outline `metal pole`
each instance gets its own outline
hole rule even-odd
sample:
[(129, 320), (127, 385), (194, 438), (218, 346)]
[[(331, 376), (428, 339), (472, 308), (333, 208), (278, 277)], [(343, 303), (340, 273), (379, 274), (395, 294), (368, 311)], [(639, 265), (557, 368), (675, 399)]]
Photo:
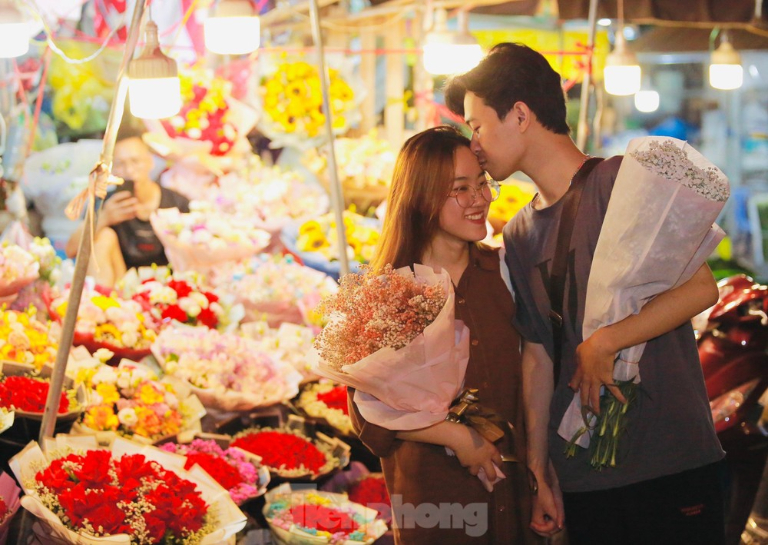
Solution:
[(339, 180), (335, 154), (334, 137), (332, 126), (328, 76), (325, 66), (324, 55), (317, 0), (310, 0), (310, 15), (312, 32), (318, 58), (318, 67), (320, 78), (326, 130), (328, 137), (328, 168), (330, 176), (331, 201), (336, 221), (337, 237), (339, 249), (340, 276), (349, 273), (349, 265), (347, 253), (347, 243), (343, 218), (344, 204), (342, 189)]
[(589, 134), (589, 126), (588, 121), (592, 63), (595, 42), (598, 0), (590, 0), (588, 22), (588, 42), (589, 54), (588, 69), (584, 75), (582, 83), (580, 101), (580, 107), (577, 131), (577, 146), (582, 152), (586, 152), (587, 141)]
[[(96, 218), (91, 201), (86, 205), (85, 226), (80, 242), (76, 258), (74, 274), (71, 285), (67, 308), (62, 326), (62, 331), (56, 358), (52, 373), (49, 390), (38, 441), (42, 445), (46, 437), (52, 437), (55, 427), (59, 402), (70, 351), (72, 344), (81, 297), (91, 253), (91, 237), (87, 231), (90, 225), (95, 224)], [(117, 85), (106, 127), (100, 159), (90, 176), (108, 176), (110, 172), (116, 136), (123, 115), (128, 83), (126, 75), (128, 64), (133, 56), (140, 32), (141, 21), (145, 6), (145, 0), (137, 0), (131, 23), (129, 36), (126, 41), (124, 53), (117, 77)]]

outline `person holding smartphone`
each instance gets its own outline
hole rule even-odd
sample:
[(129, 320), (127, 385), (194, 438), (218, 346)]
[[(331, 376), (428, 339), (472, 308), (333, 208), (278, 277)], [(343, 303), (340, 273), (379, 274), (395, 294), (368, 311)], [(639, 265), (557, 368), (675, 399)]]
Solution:
[[(98, 271), (93, 257), (89, 266), (89, 272), (101, 286), (111, 287), (121, 278), (129, 268), (152, 265), (167, 265), (168, 261), (161, 243), (153, 231), (149, 218), (155, 210), (167, 208), (177, 208), (182, 212), (189, 212), (189, 200), (177, 192), (161, 186), (150, 177), (154, 163), (151, 152), (142, 138), (142, 134), (136, 131), (119, 133), (114, 149), (112, 170), (113, 174), (124, 179), (125, 183), (112, 189), (100, 207), (95, 226), (93, 255), (98, 263)], [(86, 226), (82, 224), (72, 235), (66, 245), (67, 257), (75, 257)]]

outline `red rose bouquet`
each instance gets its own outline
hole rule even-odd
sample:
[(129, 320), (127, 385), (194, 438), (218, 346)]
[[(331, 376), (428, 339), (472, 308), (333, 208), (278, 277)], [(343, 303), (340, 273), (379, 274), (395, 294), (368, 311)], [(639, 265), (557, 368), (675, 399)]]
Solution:
[(145, 312), (150, 315), (161, 329), (174, 321), (189, 325), (203, 325), (212, 329), (223, 329), (236, 326), (239, 321), (238, 313), (220, 300), (220, 296), (213, 290), (205, 288), (201, 276), (193, 273), (172, 273), (165, 267), (147, 268), (120, 283), (123, 297), (137, 301)]
[(149, 544), (154, 543), (220, 543), (244, 527), (245, 518), (226, 493), (206, 473), (195, 468), (188, 472), (183, 469), (184, 459), (148, 446), (143, 446), (117, 438), (110, 450), (101, 450), (83, 440), (58, 435), (45, 455), (34, 441), (9, 462), (18, 480), (24, 484), (25, 494), (21, 504), (41, 520), (45, 543), (56, 538), (73, 543), (97, 543), (99, 537), (111, 536), (123, 543)]
[(189, 471), (196, 463), (228, 491), (234, 502), (239, 505), (250, 499), (260, 496), (265, 492), (270, 479), (269, 471), (255, 460), (253, 456), (236, 447), (231, 447), (224, 449), (215, 441), (211, 439), (195, 439), (189, 444), (164, 443), (160, 448), (165, 451), (182, 455), (186, 457), (185, 469)]
[(296, 407), (310, 417), (324, 421), (329, 425), (344, 434), (351, 435), (353, 430), (348, 410), (347, 387), (343, 385), (338, 385), (327, 381), (307, 384), (303, 389), (298, 399), (295, 403)]
[(321, 433), (317, 433), (314, 441), (299, 430), (286, 428), (274, 429), (264, 427), (247, 429), (234, 436), (231, 446), (240, 448), (258, 456), (262, 464), (266, 466), (277, 476), (290, 479), (315, 479), (349, 463), (349, 447), (337, 439), (333, 439)]

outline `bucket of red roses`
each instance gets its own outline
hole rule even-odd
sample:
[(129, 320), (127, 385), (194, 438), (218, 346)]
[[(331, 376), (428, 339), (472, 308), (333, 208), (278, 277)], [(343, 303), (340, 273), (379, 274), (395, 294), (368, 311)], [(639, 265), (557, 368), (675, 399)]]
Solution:
[(303, 377), (288, 363), (271, 357), (263, 352), (256, 341), (233, 334), (220, 332), (206, 327), (195, 327), (180, 326), (162, 330), (152, 348), (156, 359), (166, 375), (175, 377), (190, 384), (192, 392), (196, 395), (207, 409), (222, 411), (246, 411), (277, 404), (292, 398), (298, 393), (298, 385)]
[(330, 437), (320, 432), (311, 432), (303, 419), (290, 414), (285, 424), (277, 428), (265, 427), (252, 427), (235, 434), (229, 445), (242, 449), (259, 457), (261, 464), (267, 467), (272, 475), (273, 482), (291, 481), (296, 482), (315, 482), (325, 479), (348, 464), (350, 460), (350, 447), (340, 439)]
[(5, 545), (7, 538), (11, 521), (17, 512), (20, 505), (20, 489), (12, 477), (5, 473), (0, 473), (0, 545)]
[(293, 404), (302, 413), (322, 426), (330, 428), (336, 433), (349, 437), (354, 437), (354, 432), (349, 415), (346, 386), (325, 380), (304, 385), (300, 394)]
[(181, 442), (189, 442), (201, 428), (200, 422), (206, 411), (199, 399), (192, 393), (188, 384), (170, 377), (159, 378), (155, 371), (145, 365), (123, 359), (117, 367), (102, 365), (92, 369), (83, 377), (89, 403), (80, 420), (73, 425), (73, 433), (95, 435), (99, 444), (106, 446), (112, 443), (116, 437), (123, 436), (144, 444), (157, 444), (175, 438)]
[(159, 448), (164, 451), (179, 454), (186, 457), (185, 469), (189, 470), (195, 464), (201, 467), (225, 489), (229, 492), (231, 498), (238, 505), (242, 505), (255, 498), (262, 496), (266, 491), (271, 478), (269, 469), (261, 464), (260, 457), (236, 447), (229, 446), (230, 438), (223, 435), (203, 433), (198, 433), (190, 443), (184, 444), (173, 442), (164, 443)]
[(314, 490), (293, 490), (288, 482), (268, 492), (263, 513), (277, 543), (287, 545), (320, 545), (324, 544), (345, 545), (371, 545), (387, 531), (387, 524), (378, 517), (378, 512), (351, 501), (346, 495)]
[[(151, 353), (150, 347), (156, 336), (156, 325), (137, 301), (123, 299), (114, 294), (106, 295), (95, 289), (86, 288), (83, 292), (78, 313), (73, 342), (74, 346), (85, 346), (92, 354), (102, 347), (114, 353), (110, 363), (116, 365), (123, 358), (138, 361)], [(69, 296), (68, 288), (52, 301), (49, 311), (52, 320), (61, 322), (66, 312)]]
[(128, 544), (171, 543), (234, 543), (234, 535), (245, 526), (246, 518), (223, 488), (203, 470), (197, 466), (185, 471), (185, 457), (121, 438), (116, 439), (108, 450), (99, 448), (94, 436), (73, 436), (62, 434), (46, 441), (44, 451), (36, 441), (30, 443), (10, 461), (10, 466), (25, 493), (21, 501), (22, 506), (38, 519), (33, 528), (43, 543), (95, 544), (100, 543)]
[[(51, 368), (46, 366), (39, 373), (33, 366), (8, 362), (0, 362), (0, 407), (14, 411), (13, 423), (0, 437), (0, 442), (19, 448), (39, 436), (42, 419), (46, 404), (50, 384)], [(70, 378), (65, 377), (59, 403), (54, 433), (65, 433), (69, 431), (82, 412), (86, 403), (84, 389), (80, 386), (76, 387)]]

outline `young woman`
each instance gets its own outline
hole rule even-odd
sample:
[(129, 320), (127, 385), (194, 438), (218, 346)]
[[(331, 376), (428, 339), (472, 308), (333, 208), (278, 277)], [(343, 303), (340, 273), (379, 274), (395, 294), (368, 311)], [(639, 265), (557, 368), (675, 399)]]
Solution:
[[(514, 301), (502, 278), (499, 251), (478, 244), (486, 235), (486, 219), (490, 203), (498, 197), (498, 183), (488, 180), (470, 148), (470, 141), (453, 128), (442, 125), (417, 134), (404, 144), (396, 163), (380, 245), (372, 267), (379, 268), (391, 263), (395, 268), (420, 263), (449, 272), (456, 292), (455, 316), (470, 329), (470, 355), (464, 386), (478, 388), (482, 404), (494, 410), (515, 428), (514, 441), (511, 433), (494, 445), (470, 427), (445, 421), (425, 429), (398, 432), (385, 429), (365, 421), (352, 401), (354, 392), (350, 391), (352, 421), (362, 442), (380, 458), (394, 510), (397, 544), (525, 544), (539, 541), (529, 528), (531, 501), (525, 458), (526, 452), (523, 420), (520, 339), (512, 325)], [(488, 491), (477, 475), (481, 468), (492, 481), (495, 476), (494, 463), (506, 476)], [(500, 452), (513, 454), (518, 462), (502, 462)], [(445, 446), (453, 450), (457, 456), (448, 456)]]

